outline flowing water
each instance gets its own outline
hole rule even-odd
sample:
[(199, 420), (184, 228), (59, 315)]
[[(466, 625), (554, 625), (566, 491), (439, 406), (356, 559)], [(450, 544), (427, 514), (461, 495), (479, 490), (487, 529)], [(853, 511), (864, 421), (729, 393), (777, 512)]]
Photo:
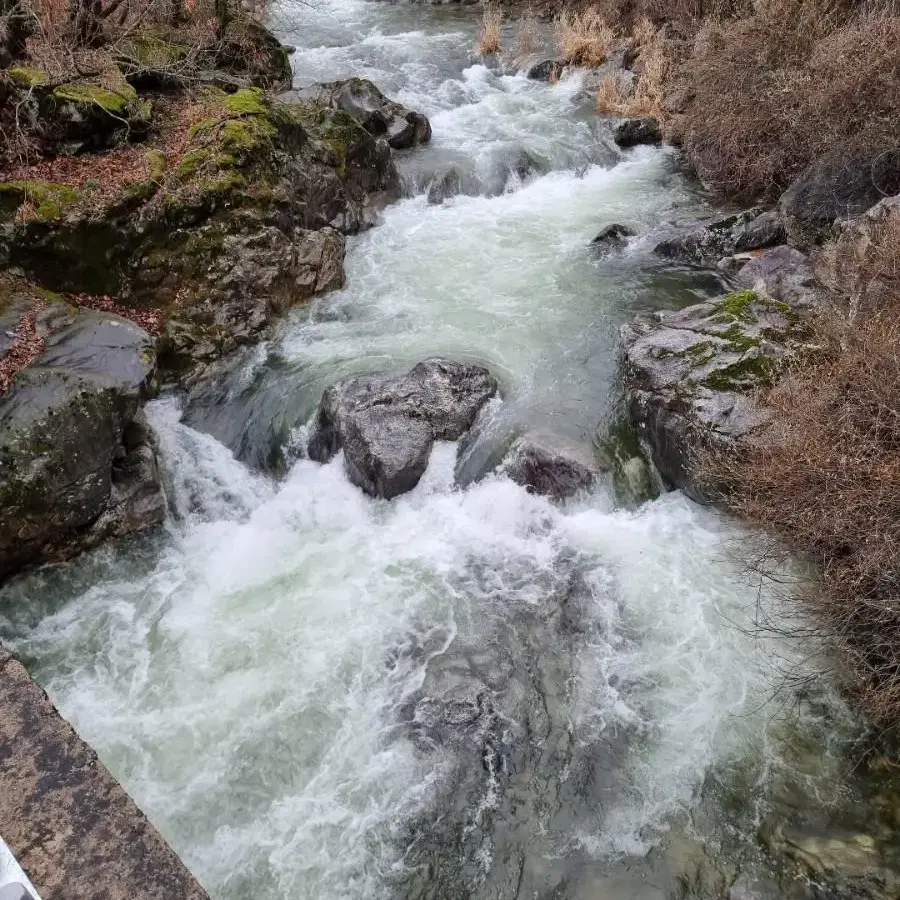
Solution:
[[(825, 818), (846, 802), (843, 752), (858, 731), (835, 699), (795, 677), (815, 670), (814, 648), (752, 634), (760, 604), (779, 617), (779, 601), (743, 578), (733, 549), (747, 542), (739, 528), (675, 492), (635, 508), (619, 507), (609, 484), (561, 509), (487, 470), (510, 436), (529, 429), (588, 449), (615, 392), (615, 330), (637, 311), (692, 302), (722, 287), (714, 275), (662, 268), (649, 252), (662, 221), (707, 212), (706, 201), (664, 149), (616, 151), (576, 77), (552, 86), (489, 70), (471, 56), (476, 18), (467, 10), (337, 0), (282, 12), (284, 38), (300, 46), (294, 59), (298, 84), (361, 74), (432, 119), (434, 141), (400, 159), (410, 196), (387, 210), (381, 225), (349, 242), (347, 287), (294, 314), (276, 341), (245, 360), (239, 404), (218, 411), (240, 433), (261, 409), (288, 450), (326, 384), (355, 371), (401, 370), (435, 353), (487, 363), (504, 390), (464, 449), (440, 444), (418, 489), (391, 502), (372, 501), (347, 482), (339, 459), (324, 467), (288, 452), (285, 474), (277, 480), (252, 470), (212, 437), (186, 426), (174, 395), (147, 409), (160, 438), (174, 512), (165, 531), (22, 577), (4, 591), (2, 633), (217, 900), (380, 898), (718, 898), (739, 870), (767, 868), (754, 836), (773, 816)], [(604, 261), (591, 258), (589, 240), (611, 220), (631, 225), (640, 235), (625, 254)], [(465, 195), (431, 207), (423, 195), (430, 180), (451, 166), (461, 171)]]

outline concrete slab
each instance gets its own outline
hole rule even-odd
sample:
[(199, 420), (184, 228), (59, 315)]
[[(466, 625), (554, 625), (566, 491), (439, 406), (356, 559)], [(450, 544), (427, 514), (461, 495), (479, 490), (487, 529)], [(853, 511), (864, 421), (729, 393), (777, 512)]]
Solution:
[(209, 900), (207, 894), (91, 749), (65, 721), (19, 661), (0, 648), (0, 833), (43, 900)]

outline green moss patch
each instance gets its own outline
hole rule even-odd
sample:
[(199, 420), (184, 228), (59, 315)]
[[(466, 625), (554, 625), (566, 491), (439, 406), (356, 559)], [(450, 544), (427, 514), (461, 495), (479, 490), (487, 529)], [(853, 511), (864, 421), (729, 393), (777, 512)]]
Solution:
[(172, 67), (182, 62), (187, 58), (189, 51), (187, 47), (167, 40), (150, 32), (141, 32), (126, 42), (121, 52), (125, 62), (136, 65), (140, 68), (152, 70), (156, 69), (161, 70)]
[(38, 87), (47, 84), (50, 79), (49, 75), (46, 71), (36, 68), (24, 66), (15, 66), (8, 69), (8, 74), (13, 83), (19, 87), (26, 88)]
[(245, 88), (225, 97), (223, 105), (226, 112), (231, 116), (266, 116), (270, 110), (262, 91), (257, 88)]
[(153, 149), (146, 152), (144, 157), (147, 165), (150, 179), (157, 182), (161, 182), (165, 176), (166, 166), (166, 157), (161, 151)]
[(34, 180), (0, 182), (0, 213), (4, 218), (11, 217), (26, 201), (34, 205), (36, 217), (43, 220), (59, 219), (68, 208), (79, 199), (78, 193), (70, 186), (53, 182)]
[(704, 386), (717, 391), (746, 391), (768, 386), (773, 383), (777, 368), (775, 361), (769, 357), (763, 356), (751, 356), (742, 358), (727, 366), (710, 373), (702, 382)]
[(752, 323), (757, 321), (750, 308), (752, 304), (758, 302), (759, 298), (756, 292), (751, 290), (743, 290), (729, 294), (715, 304), (712, 321), (725, 323), (732, 322), (739, 322)]
[(55, 88), (52, 95), (57, 100), (98, 106), (106, 112), (122, 117), (126, 114), (129, 105), (138, 99), (135, 89), (126, 84), (116, 90), (111, 90), (95, 84), (75, 82)]

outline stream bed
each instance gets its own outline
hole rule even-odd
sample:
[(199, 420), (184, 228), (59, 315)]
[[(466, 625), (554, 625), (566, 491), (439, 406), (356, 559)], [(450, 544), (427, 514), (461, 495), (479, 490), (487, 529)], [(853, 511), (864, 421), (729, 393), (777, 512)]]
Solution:
[[(665, 266), (650, 252), (665, 221), (714, 212), (668, 148), (617, 149), (578, 77), (550, 85), (488, 69), (472, 54), (478, 14), (466, 9), (344, 0), (281, 11), (282, 38), (299, 47), (294, 59), (297, 85), (359, 75), (432, 120), (432, 144), (399, 156), (408, 196), (385, 211), (380, 225), (348, 242), (347, 287), (291, 314), (276, 340), (246, 355), (236, 382), (184, 409), (182, 398), (166, 395), (147, 408), (160, 439), (173, 513), (164, 531), (29, 573), (0, 593), (0, 632), (217, 900), (467, 900), (724, 898), (744, 884), (744, 899), (868, 896), (828, 885), (877, 873), (870, 897), (890, 897), (897, 808), (853, 771), (863, 730), (822, 678), (817, 647), (753, 628), (761, 613), (782, 625), (794, 614), (774, 591), (743, 574), (748, 537), (738, 525), (674, 492), (636, 506), (619, 503), (611, 482), (560, 508), (491, 470), (515, 434), (540, 433), (589, 453), (616, 400), (616, 330), (637, 312), (705, 300), (724, 288), (717, 275)], [(369, 499), (347, 481), (339, 458), (324, 467), (295, 452), (322, 389), (357, 372), (401, 371), (434, 354), (486, 364), (501, 381), (501, 394), (465, 445), (439, 444), (417, 489), (390, 502)], [(625, 223), (639, 234), (624, 253), (601, 260), (590, 254), (590, 240), (609, 222)], [(426, 202), (428, 184), (452, 166), (459, 172), (464, 193), (437, 206)], [(212, 435), (227, 435), (240, 460)]]

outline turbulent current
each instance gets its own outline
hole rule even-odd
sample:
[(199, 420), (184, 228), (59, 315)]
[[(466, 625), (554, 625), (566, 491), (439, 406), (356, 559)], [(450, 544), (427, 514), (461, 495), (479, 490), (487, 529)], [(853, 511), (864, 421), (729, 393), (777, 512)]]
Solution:
[[(616, 150), (577, 77), (552, 86), (489, 70), (472, 56), (476, 16), (467, 10), (335, 0), (282, 12), (282, 37), (294, 44), (297, 84), (361, 75), (432, 120), (434, 142), (399, 159), (409, 196), (386, 210), (379, 226), (349, 241), (346, 288), (294, 313), (275, 341), (244, 363), (250, 401), (221, 410), (239, 432), (260, 408), (305, 420), (326, 385), (352, 372), (398, 371), (435, 354), (488, 364), (503, 389), (458, 463), (456, 445), (439, 445), (418, 488), (390, 502), (371, 500), (347, 482), (340, 459), (323, 466), (288, 452), (286, 471), (277, 480), (248, 467), (216, 440), (183, 424), (179, 398), (167, 395), (147, 408), (160, 439), (173, 511), (165, 531), (23, 577), (4, 591), (2, 633), (217, 900), (437, 898), (722, 898), (738, 871), (767, 869), (754, 835), (775, 815), (835, 807), (843, 748), (856, 731), (837, 701), (803, 681), (817, 665), (810, 652), (752, 629), (761, 609), (779, 621), (779, 600), (742, 575), (746, 536), (733, 524), (675, 492), (633, 508), (622, 507), (605, 481), (592, 495), (561, 509), (491, 471), (497, 448), (513, 434), (536, 429), (589, 449), (615, 395), (615, 331), (637, 311), (688, 303), (720, 288), (712, 275), (661, 267), (649, 252), (659, 223), (704, 212), (706, 201), (665, 149)], [(598, 229), (615, 220), (640, 235), (622, 256), (597, 261), (587, 249)], [(429, 182), (451, 165), (462, 174), (463, 195), (431, 207), (424, 197)]]

